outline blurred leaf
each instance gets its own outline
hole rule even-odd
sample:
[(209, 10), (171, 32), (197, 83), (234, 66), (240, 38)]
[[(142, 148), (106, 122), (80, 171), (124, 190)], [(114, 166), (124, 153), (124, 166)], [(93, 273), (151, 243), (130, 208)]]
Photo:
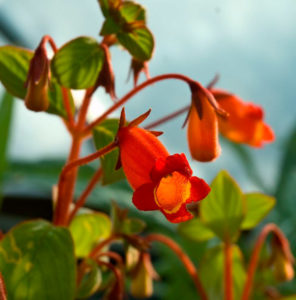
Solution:
[[(13, 46), (2, 46), (0, 49), (0, 80), (3, 84), (7, 91), (17, 98), (24, 99), (26, 95), (26, 91), (25, 84), (29, 67), (30, 61), (33, 55), (33, 52), (29, 50)], [(60, 86), (56, 82), (53, 78), (49, 85), (49, 89), (48, 94), (50, 102), (50, 105), (47, 111), (49, 113), (56, 114), (65, 117), (66, 113), (63, 104), (63, 100)], [(74, 105), (72, 97), (70, 97), (71, 103), (72, 108), (74, 109)]]
[(1, 272), (4, 278), (8, 295), (8, 299), (52, 299), (71, 300), (74, 298), (76, 279), (76, 267), (73, 243), (69, 231), (65, 228), (52, 226), (50, 223), (40, 220), (35, 221), (25, 222), (20, 224), (12, 229), (0, 242), (0, 266)]
[[(223, 299), (224, 295), (224, 257), (223, 246), (217, 246), (217, 247), (207, 250), (204, 257), (203, 257), (200, 265), (199, 272), (201, 279), (206, 290), (209, 298), (211, 300)], [(241, 252), (238, 246), (234, 245), (232, 247), (232, 267), (233, 289), (234, 296), (233, 299), (240, 299), (245, 281), (246, 277), (246, 273), (243, 265), (242, 256)]]
[(100, 46), (95, 39), (88, 37), (79, 37), (67, 43), (58, 50), (53, 59), (51, 65), (51, 69), (58, 82), (65, 87), (73, 89), (86, 89), (94, 86), (102, 67), (104, 60), (104, 53)]
[(6, 158), (7, 148), (9, 137), (10, 128), (13, 108), (13, 97), (9, 94), (5, 92), (0, 103), (0, 206), (1, 208), (2, 196), (2, 179), (3, 173), (6, 167)]
[(212, 182), (211, 189), (212, 189), (207, 198), (202, 201), (200, 205), (200, 213), (202, 221), (224, 241), (228, 241), (234, 238), (238, 235), (241, 223), (244, 217), (245, 208), (243, 195), (238, 185), (226, 171), (221, 171)]
[(86, 273), (83, 277), (81, 281), (76, 294), (76, 298), (79, 299), (86, 299), (96, 292), (100, 286), (102, 282), (102, 274), (95, 261), (91, 259), (88, 259), (83, 262), (88, 265), (87, 266), (87, 271)]
[(96, 244), (105, 239), (108, 238), (111, 233), (111, 222), (108, 216), (102, 213), (97, 212), (95, 213), (85, 213), (76, 215), (70, 224), (69, 229), (72, 235), (74, 241), (75, 249), (75, 253), (77, 257), (85, 257), (89, 255), (89, 254)]
[(121, 32), (117, 34), (117, 37), (120, 44), (127, 49), (132, 56), (136, 59), (140, 61), (145, 61), (150, 59), (151, 58), (154, 46), (154, 39), (152, 34), (147, 27), (141, 27), (132, 30), (129, 32)]
[(122, 224), (121, 231), (122, 233), (130, 235), (137, 234), (141, 233), (145, 228), (146, 226), (145, 222), (139, 219), (133, 218), (128, 218), (124, 220)]
[(213, 231), (212, 231), (204, 224), (203, 223), (200, 218), (194, 218), (190, 220), (179, 224), (178, 227), (178, 232), (183, 236), (193, 241), (199, 242), (206, 241), (214, 237), (215, 237), (215, 235)]
[(259, 223), (263, 220), (266, 215), (271, 211), (275, 204), (275, 198), (274, 198), (270, 196), (259, 193), (252, 193), (248, 194), (245, 194), (246, 206), (246, 214), (244, 219), (241, 225), (241, 229), (246, 230), (254, 228)]
[[(105, 146), (114, 141), (116, 135), (118, 130), (119, 123), (119, 119), (107, 119), (99, 125), (94, 128), (93, 133), (93, 137), (96, 149), (100, 149)], [(116, 149), (100, 158), (101, 164), (103, 170), (102, 183), (104, 185), (112, 183), (125, 178), (124, 173), (122, 169), (116, 170), (115, 169), (118, 159), (119, 154), (119, 150)]]
[(100, 35), (103, 36), (107, 35), (116, 34), (118, 31), (119, 33), (120, 28), (119, 24), (115, 22), (112, 18), (109, 18), (105, 20), (102, 26), (102, 28), (100, 32)]
[(282, 158), (282, 162), (280, 170), (281, 170), (279, 177), (279, 181), (278, 185), (276, 189), (275, 196), (277, 200), (277, 208), (281, 211), (282, 215), (285, 214), (285, 220), (287, 215), (292, 215), (294, 218), (294, 210), (290, 208), (295, 206), (296, 192), (295, 188), (296, 184), (296, 157), (295, 153), (296, 145), (296, 127), (295, 127), (288, 138), (286, 144), (283, 145), (283, 149), (284, 153)]
[(252, 151), (250, 147), (232, 142), (227, 139), (220, 136), (220, 137), (227, 146), (236, 154), (239, 159), (241, 163), (242, 168), (246, 173), (251, 181), (262, 189), (263, 191), (268, 192), (268, 189), (266, 185), (260, 176), (256, 167), (256, 165), (252, 156)]

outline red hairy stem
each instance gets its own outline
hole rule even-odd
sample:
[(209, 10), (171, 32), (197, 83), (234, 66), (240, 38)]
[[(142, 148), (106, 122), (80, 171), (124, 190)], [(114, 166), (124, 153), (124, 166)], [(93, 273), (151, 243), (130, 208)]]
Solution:
[[(58, 186), (58, 200), (56, 209), (55, 213), (54, 224), (63, 226), (68, 224), (69, 208), (73, 198), (77, 167), (84, 165), (114, 150), (117, 146), (117, 142), (113, 142), (108, 145), (104, 147), (96, 152), (80, 159), (72, 160), (67, 164), (64, 167), (60, 175)], [(80, 148), (80, 143), (77, 149), (78, 153), (75, 152), (75, 155), (78, 156)], [(73, 145), (75, 140), (75, 135), (73, 139)], [(67, 176), (70, 172), (70, 176), (68, 178)]]
[(190, 109), (190, 105), (189, 105), (180, 109), (175, 112), (168, 115), (156, 121), (145, 126), (145, 129), (151, 129), (169, 121), (186, 112)]
[(274, 233), (281, 241), (283, 245), (289, 244), (286, 238), (282, 232), (275, 224), (271, 223), (266, 225), (265, 225), (258, 237), (251, 256), (247, 273), (247, 276), (241, 300), (246, 300), (250, 299), (252, 288), (253, 281), (258, 262), (260, 253), (263, 245), (269, 233)]
[(2, 275), (0, 271), (0, 300), (7, 300), (7, 295), (4, 279)]
[(106, 256), (116, 261), (116, 262), (120, 268), (122, 268), (124, 264), (123, 265), (123, 260), (121, 256), (117, 253), (112, 251), (105, 251), (107, 252), (102, 252), (100, 253), (96, 256), (97, 258)]
[(100, 251), (105, 247), (116, 240), (120, 238), (121, 237), (117, 234), (112, 234), (110, 237), (104, 240), (95, 247), (90, 254), (89, 257), (94, 259), (95, 258), (99, 255), (100, 255)]
[(95, 173), (91, 180), (88, 184), (86, 188), (78, 199), (73, 210), (70, 215), (69, 220), (70, 223), (71, 221), (81, 207), (84, 205), (87, 198), (94, 188), (98, 182), (102, 175), (102, 170), (100, 167)]
[(232, 268), (232, 247), (231, 243), (227, 241), (224, 245), (224, 299), (227, 300), (233, 300), (233, 295)]
[(184, 252), (182, 249), (176, 242), (169, 238), (163, 235), (159, 234), (151, 234), (147, 236), (146, 236), (145, 240), (148, 242), (158, 241), (164, 244), (174, 251), (175, 253), (184, 265), (187, 271), (191, 277), (195, 285), (196, 289), (200, 296), (202, 300), (207, 300), (208, 298), (204, 288), (199, 278), (196, 268), (188, 256)]
[(125, 103), (132, 97), (140, 91), (150, 85), (151, 85), (156, 82), (169, 79), (175, 79), (183, 81), (189, 84), (190, 84), (194, 81), (193, 80), (186, 76), (179, 74), (166, 74), (157, 76), (154, 77), (149, 79), (143, 83), (137, 86), (128, 93), (117, 102), (111, 107), (101, 116), (91, 123), (85, 128), (84, 133), (87, 135), (89, 131), (90, 131), (97, 125), (106, 119), (107, 116)]

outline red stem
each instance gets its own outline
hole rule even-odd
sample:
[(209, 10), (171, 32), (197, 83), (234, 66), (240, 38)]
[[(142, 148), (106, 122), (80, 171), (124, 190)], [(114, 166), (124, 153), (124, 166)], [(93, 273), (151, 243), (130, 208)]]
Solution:
[(99, 255), (101, 250), (106, 246), (119, 238), (120, 236), (116, 234), (112, 234), (110, 237), (104, 240), (93, 249), (89, 256), (89, 257), (94, 259), (95, 258)]
[(186, 106), (173, 113), (166, 116), (156, 121), (145, 126), (145, 129), (151, 129), (160, 125), (186, 112), (188, 112), (190, 105)]
[(0, 300), (7, 300), (7, 295), (4, 279), (2, 275), (0, 271)]
[(269, 233), (274, 233), (279, 239), (283, 245), (283, 247), (286, 247), (286, 250), (291, 251), (288, 249), (288, 242), (286, 238), (279, 228), (274, 224), (270, 223), (270, 224), (265, 225), (260, 234), (253, 249), (253, 250), (249, 264), (247, 275), (247, 277), (242, 296), (241, 300), (246, 300), (250, 299), (252, 288), (253, 281), (258, 262), (260, 253), (263, 245)]
[(225, 242), (224, 247), (224, 272), (224, 299), (227, 300), (232, 300), (233, 298), (233, 293), (232, 270), (232, 247), (231, 243), (227, 242)]
[[(71, 161), (64, 167), (60, 175), (58, 186), (58, 200), (55, 215), (54, 224), (63, 226), (68, 224), (69, 208), (73, 197), (77, 168), (78, 167), (86, 164), (108, 153), (113, 150), (117, 147), (117, 142), (113, 142), (108, 145), (94, 153), (82, 158)], [(72, 171), (70, 177), (71, 178), (67, 178), (67, 174)], [(75, 136), (73, 142), (73, 144), (75, 140)]]
[(157, 241), (162, 243), (169, 247), (172, 251), (173, 250), (180, 260), (181, 260), (192, 279), (195, 285), (196, 289), (200, 296), (202, 300), (207, 300), (208, 298), (204, 288), (199, 278), (196, 268), (190, 259), (176, 242), (169, 238), (163, 235), (159, 234), (151, 234), (145, 237), (147, 242)]
[(151, 85), (156, 82), (169, 79), (175, 79), (184, 81), (189, 84), (193, 82), (193, 80), (186, 76), (179, 74), (163, 74), (165, 75), (160, 75), (152, 78), (137, 86), (123, 97), (116, 103), (110, 108), (101, 116), (87, 126), (84, 131), (85, 135), (87, 135), (89, 131), (90, 131), (97, 125), (106, 119), (107, 116), (121, 106), (137, 93), (148, 86)]
[(79, 209), (84, 205), (87, 198), (98, 182), (100, 178), (102, 175), (102, 170), (100, 167), (95, 173), (93, 177), (89, 183), (86, 188), (78, 199), (76, 203), (75, 202), (75, 207), (71, 213), (69, 218), (69, 222), (71, 221), (76, 214)]

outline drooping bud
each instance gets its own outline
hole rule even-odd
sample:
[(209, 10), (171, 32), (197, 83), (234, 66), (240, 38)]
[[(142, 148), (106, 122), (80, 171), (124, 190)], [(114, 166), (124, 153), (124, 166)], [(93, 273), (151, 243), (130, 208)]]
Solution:
[(49, 60), (47, 57), (46, 49), (43, 40), (39, 45), (35, 51), (34, 55), (30, 62), (30, 65), (27, 78), (25, 85), (27, 88), (27, 93), (25, 97), (25, 104), (28, 109), (36, 112), (45, 111), (47, 110), (49, 106), (48, 89), (50, 73), (49, 64)]
[(294, 277), (294, 271), (293, 266), (294, 262), (294, 258), (290, 250), (290, 248), (287, 240), (285, 239), (279, 239), (278, 237), (274, 236), (271, 242), (272, 252), (272, 257), (271, 261), (272, 261), (274, 275), (276, 279), (277, 280), (281, 282), (284, 281), (289, 281), (293, 279)]
[(132, 296), (138, 299), (146, 298), (150, 297), (153, 293), (153, 279), (159, 279), (158, 275), (154, 269), (150, 259), (150, 257), (149, 253), (142, 253), (139, 262), (134, 271), (132, 276), (131, 291)]
[(148, 62), (146, 61), (140, 61), (133, 58), (132, 59), (130, 67), (130, 73), (128, 73), (133, 75), (134, 85), (135, 86), (136, 86), (141, 72), (144, 72), (148, 80), (150, 78), (148, 66)]
[(111, 59), (111, 55), (108, 47), (104, 44), (101, 45), (104, 51), (105, 55), (105, 59), (103, 65), (102, 70), (101, 70), (95, 86), (97, 87), (101, 86), (105, 88), (106, 93), (110, 94), (112, 100), (116, 100), (115, 87), (115, 82), (112, 64)]

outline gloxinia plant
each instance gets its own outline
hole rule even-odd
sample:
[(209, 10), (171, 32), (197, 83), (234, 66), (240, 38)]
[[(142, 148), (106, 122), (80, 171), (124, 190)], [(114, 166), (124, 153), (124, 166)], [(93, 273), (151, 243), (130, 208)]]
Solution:
[[(159, 242), (170, 248), (178, 257), (191, 277), (191, 285), (200, 299), (254, 299), (252, 295), (264, 299), (270, 295), (269, 287), (277, 288), (279, 282), (292, 280), (294, 276), (293, 264), (294, 260), (287, 238), (275, 224), (264, 225), (249, 259), (245, 259), (238, 243), (243, 231), (254, 229), (271, 210), (275, 203), (275, 198), (259, 193), (244, 194), (231, 176), (224, 171), (220, 172), (210, 186), (201, 178), (194, 176), (189, 162), (183, 153), (171, 155), (161, 141), (161, 132), (152, 129), (187, 111), (184, 126), (187, 122), (189, 149), (193, 159), (204, 162), (212, 161), (222, 153), (218, 138), (219, 132), (232, 142), (246, 144), (253, 147), (260, 147), (266, 142), (274, 141), (273, 130), (263, 121), (263, 110), (257, 105), (244, 102), (236, 96), (222, 90), (214, 88), (215, 80), (206, 87), (197, 81), (181, 74), (165, 74), (149, 78), (148, 65), (154, 51), (154, 38), (147, 26), (146, 10), (134, 1), (114, 0), (98, 0), (105, 21), (100, 31), (100, 40), (85, 36), (76, 38), (57, 48), (52, 37), (45, 35), (34, 51), (14, 46), (0, 46), (0, 82), (13, 97), (23, 99), (26, 107), (34, 113), (51, 113), (62, 119), (72, 141), (68, 157), (60, 173), (52, 194), (53, 215), (51, 220), (34, 219), (18, 224), (0, 236), (0, 298), (4, 300), (41, 299), (68, 300), (94, 297), (108, 299), (124, 299), (131, 295), (137, 299), (153, 296), (154, 281), (159, 279), (151, 251), (152, 243)], [(123, 105), (137, 93), (155, 83), (169, 79), (180, 80), (188, 86), (191, 96), (186, 107), (144, 127), (140, 124), (149, 116), (149, 111), (130, 121), (126, 120)], [(127, 209), (122, 209), (110, 199), (111, 214), (84, 207), (88, 197), (95, 188), (104, 190), (105, 186), (125, 178), (133, 191), (130, 201), (138, 211), (139, 218), (129, 217)], [(160, 226), (155, 233), (144, 232), (146, 211), (162, 212), (165, 223), (179, 223), (177, 236), (176, 227), (170, 227), (176, 239), (183, 236), (198, 248), (201, 242), (212, 240), (211, 246), (206, 246), (197, 265), (175, 240), (162, 233)], [(130, 54), (134, 88), (118, 100), (116, 91), (110, 47), (120, 46)], [(98, 88), (104, 88), (112, 102), (107, 110), (91, 123), (87, 119), (87, 113), (94, 94)], [(96, 160), (100, 160), (100, 166), (93, 171), (83, 192), (78, 196), (75, 192), (80, 168)], [(89, 140), (93, 141), (97, 151), (81, 157), (81, 146)], [(80, 106), (75, 105), (72, 90), (84, 90), (84, 98)], [(110, 118), (110, 114), (122, 107), (120, 119)], [(138, 85), (139, 75), (143, 71), (149, 79)], [(257, 268), (268, 277), (258, 279), (255, 275)], [(272, 234), (272, 239), (260, 254), (268, 234)], [(54, 56), (49, 58), (47, 46), (53, 50)], [(165, 255), (161, 260), (166, 261)]]

